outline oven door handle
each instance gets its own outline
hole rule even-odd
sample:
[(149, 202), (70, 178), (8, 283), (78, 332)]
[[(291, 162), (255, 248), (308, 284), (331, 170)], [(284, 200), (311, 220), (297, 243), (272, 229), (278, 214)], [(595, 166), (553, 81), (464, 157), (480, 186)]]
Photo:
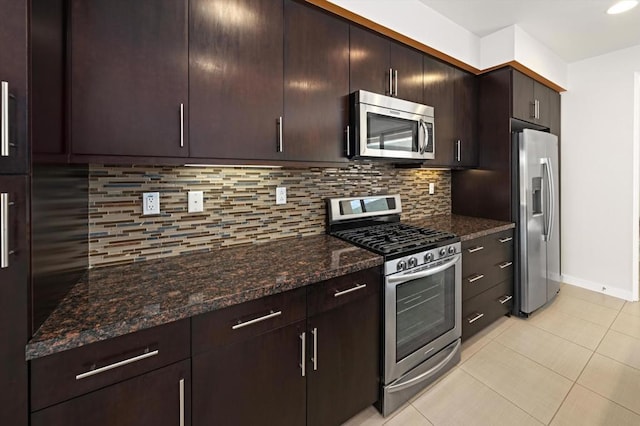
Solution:
[(387, 387), (387, 391), (391, 393), (393, 392), (397, 392), (410, 387), (435, 373), (435, 372), (439, 370), (450, 361), (457, 354), (458, 350), (461, 345), (461, 341), (458, 340), (454, 348), (452, 348), (450, 353), (439, 363), (435, 366), (423, 373), (405, 382), (396, 385), (392, 385)]
[(460, 255), (456, 255), (455, 257), (439, 266), (422, 271), (418, 273), (404, 275), (398, 276), (392, 276), (387, 278), (390, 284), (397, 284), (416, 279), (419, 279), (433, 275), (443, 271), (447, 269), (456, 263), (460, 260)]

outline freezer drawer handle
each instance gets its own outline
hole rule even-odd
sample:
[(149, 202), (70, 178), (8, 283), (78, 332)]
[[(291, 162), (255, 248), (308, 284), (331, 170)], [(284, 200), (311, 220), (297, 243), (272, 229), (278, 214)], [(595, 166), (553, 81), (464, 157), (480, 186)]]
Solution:
[(472, 318), (467, 318), (468, 323), (471, 324), (480, 319), (485, 315), (482, 313), (475, 313), (475, 316)]
[(283, 311), (279, 311), (275, 312), (271, 311), (270, 314), (244, 322), (239, 321), (237, 325), (231, 326), (232, 330), (236, 330), (250, 325), (270, 319), (281, 315)]
[(485, 248), (482, 246), (477, 246), (468, 249), (468, 252), (471, 253), (477, 252), (482, 250)]
[(159, 350), (155, 350), (150, 352), (147, 352), (149, 348), (146, 348), (144, 353), (138, 356), (137, 356), (99, 368), (92, 370), (76, 375), (76, 380), (80, 380), (92, 376), (117, 368), (148, 358), (159, 355)]
[(352, 292), (360, 290), (366, 288), (367, 285), (365, 284), (356, 284), (356, 286), (352, 288), (342, 291), (336, 291), (338, 292), (334, 293), (334, 297), (339, 297)]
[(510, 295), (506, 295), (504, 296), (498, 300), (500, 302), (498, 303), (504, 304), (511, 300), (512, 298), (512, 296)]
[(468, 279), (469, 283), (472, 283), (477, 281), (485, 277), (484, 276), (483, 274), (478, 274), (474, 276), (473, 277)]
[(499, 265), (500, 269), (504, 269), (512, 265), (513, 263), (510, 261), (506, 261), (508, 262), (505, 262)]
[(508, 237), (504, 238), (500, 238), (499, 241), (501, 243), (505, 243), (513, 240), (513, 238), (511, 237)]

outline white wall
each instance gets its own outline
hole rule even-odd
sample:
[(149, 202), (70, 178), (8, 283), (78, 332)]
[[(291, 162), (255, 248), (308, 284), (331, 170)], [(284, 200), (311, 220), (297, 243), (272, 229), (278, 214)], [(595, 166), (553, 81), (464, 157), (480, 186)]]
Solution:
[(638, 143), (637, 127), (639, 119), (634, 100), (636, 72), (640, 71), (640, 45), (634, 47), (573, 63), (568, 66), (569, 88), (562, 96), (561, 174), (562, 208), (562, 273), (566, 282), (599, 291), (606, 287), (605, 293), (631, 300), (637, 298), (638, 278), (638, 196), (639, 186), (637, 181)]

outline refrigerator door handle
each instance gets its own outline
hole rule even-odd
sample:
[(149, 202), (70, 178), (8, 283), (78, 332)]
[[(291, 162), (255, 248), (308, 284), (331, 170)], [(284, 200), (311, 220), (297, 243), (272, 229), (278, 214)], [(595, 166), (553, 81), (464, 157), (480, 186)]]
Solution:
[(554, 224), (555, 208), (555, 182), (554, 182), (551, 159), (547, 157), (542, 159), (541, 162), (543, 164), (547, 179), (548, 187), (548, 194), (549, 204), (546, 210), (546, 214), (545, 233), (543, 236), (544, 241), (550, 241), (552, 233)]

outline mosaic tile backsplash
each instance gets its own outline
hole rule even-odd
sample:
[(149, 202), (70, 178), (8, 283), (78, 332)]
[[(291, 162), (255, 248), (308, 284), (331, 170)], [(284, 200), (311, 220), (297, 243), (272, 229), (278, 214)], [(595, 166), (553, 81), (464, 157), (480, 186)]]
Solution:
[[(277, 169), (238, 167), (206, 167), (110, 166), (94, 165), (90, 166), (89, 225), (90, 265), (96, 267), (219, 249), (223, 247), (257, 243), (284, 238), (325, 233), (325, 198), (332, 197), (368, 195), (382, 193), (400, 193), (403, 206), (402, 220), (411, 220), (433, 215), (450, 213), (451, 177), (449, 170), (401, 169), (388, 164), (363, 161), (355, 161), (345, 168), (285, 168)], [(160, 192), (161, 215), (142, 216), (142, 192)], [(187, 213), (187, 192), (191, 191), (204, 191), (204, 213)], [(287, 188), (287, 204), (275, 205), (275, 190), (279, 185)], [(428, 183), (435, 183), (435, 195), (428, 195)]]

